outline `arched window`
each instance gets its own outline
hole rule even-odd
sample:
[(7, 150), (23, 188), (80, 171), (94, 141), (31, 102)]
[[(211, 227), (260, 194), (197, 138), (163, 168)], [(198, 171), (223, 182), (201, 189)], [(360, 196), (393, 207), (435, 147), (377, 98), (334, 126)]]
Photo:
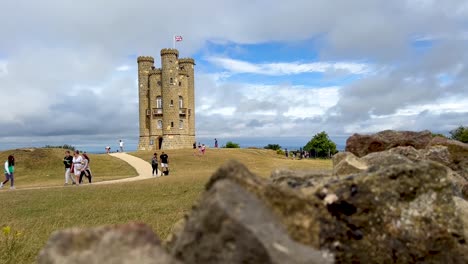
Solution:
[(183, 104), (184, 106), (183, 101), (183, 97), (181, 96), (179, 96), (179, 108), (183, 108)]
[(163, 125), (163, 124), (162, 120), (157, 120), (157, 129), (162, 129)]
[(172, 108), (173, 104), (173, 100), (170, 100), (170, 105)]
[(163, 108), (162, 102), (162, 98), (161, 96), (157, 96), (156, 101), (156, 108)]
[(170, 83), (172, 86), (173, 82), (173, 78), (170, 78)]

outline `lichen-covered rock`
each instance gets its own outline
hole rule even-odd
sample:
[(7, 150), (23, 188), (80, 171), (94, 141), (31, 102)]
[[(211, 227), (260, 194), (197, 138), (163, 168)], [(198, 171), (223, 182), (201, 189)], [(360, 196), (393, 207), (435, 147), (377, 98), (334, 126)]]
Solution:
[(332, 175), (331, 171), (324, 171), (326, 170), (320, 171), (295, 171), (283, 169), (279, 169), (273, 171), (270, 177), (270, 180), (277, 185), (287, 186), (293, 188), (299, 188), (312, 187), (321, 182), (325, 181), (331, 177)]
[(387, 151), (390, 153), (397, 154), (405, 157), (412, 161), (420, 161), (424, 159), (424, 158), (419, 151), (414, 148), (415, 147), (409, 146), (404, 147), (402, 146), (397, 146), (399, 147), (392, 148)]
[(386, 130), (375, 134), (365, 135), (355, 134), (348, 138), (346, 144), (346, 151), (353, 153), (358, 157), (362, 157), (370, 153), (382, 151), (401, 146), (411, 146), (417, 149), (422, 149), (427, 147), (431, 143), (432, 135), (430, 131), (415, 132), (411, 131), (400, 131)]
[(333, 175), (339, 176), (344, 175), (348, 175), (361, 172), (367, 170), (368, 168), (368, 164), (357, 157), (352, 153), (350, 152), (342, 152), (333, 156)]
[(109, 226), (87, 229), (74, 228), (55, 232), (41, 251), (37, 259), (38, 264), (60, 264), (64, 263), (75, 264), (128, 264), (132, 263), (147, 264), (176, 264), (181, 263), (172, 257), (161, 247), (160, 242), (151, 229), (147, 226), (143, 224), (127, 224), (123, 225)]
[(451, 167), (453, 163), (453, 159), (452, 159), (451, 155), (446, 146), (430, 146), (429, 148), (423, 149), (419, 151), (422, 155), (424, 159), (426, 159), (434, 161), (444, 165), (448, 167)]
[(383, 151), (385, 152), (379, 152), (371, 153), (361, 158), (361, 162), (364, 162), (369, 168), (370, 169), (374, 170), (382, 168), (393, 165), (398, 164), (412, 163), (412, 161), (404, 156), (400, 155), (401, 154), (392, 153), (388, 151)]
[(461, 219), (464, 226), (464, 230), (465, 238), (466, 240), (468, 237), (468, 201), (465, 200), (458, 197), (454, 197), (454, 201), (455, 203)]
[(468, 144), (455, 140), (451, 140), (446, 138), (440, 137), (434, 137), (430, 144), (432, 146), (445, 146), (450, 154), (450, 159), (451, 157), (452, 163), (448, 166), (458, 173), (464, 178), (468, 181)]
[(326, 193), (320, 191), (316, 194), (324, 199), (332, 194), (338, 198), (332, 203), (327, 205), (328, 213), (334, 216), (322, 215), (321, 220), (321, 246), (331, 249), (335, 246), (336, 261), (342, 263), (350, 263), (354, 262), (369, 263), (466, 263), (468, 260), (465, 254), (467, 249), (462, 226), (452, 199), (451, 183), (448, 179), (448, 170), (445, 166), (429, 161), (424, 161), (417, 163), (405, 163), (384, 167), (379, 170), (348, 177), (348, 179), (329, 183), (326, 187)]
[(266, 263), (275, 263), (279, 264), (288, 263), (302, 263), (306, 264), (313, 263), (333, 263), (333, 259), (331, 254), (319, 251), (296, 242), (291, 239), (276, 215), (270, 210), (253, 194), (243, 188), (233, 181), (225, 179), (211, 183), (198, 207), (192, 213), (171, 252), (179, 259), (188, 264), (202, 263), (206, 264), (215, 263)]

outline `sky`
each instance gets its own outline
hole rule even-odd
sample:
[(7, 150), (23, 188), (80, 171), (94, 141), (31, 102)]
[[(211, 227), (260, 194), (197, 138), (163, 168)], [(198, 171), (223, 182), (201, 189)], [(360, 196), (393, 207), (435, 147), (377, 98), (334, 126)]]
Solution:
[(341, 149), (352, 133), (372, 133), (387, 129), (406, 130), (428, 130), (444, 134), (460, 125), (468, 125), (468, 2), (460, 0), (353, 0), (303, 0), (280, 1), (272, 0), (200, 1), (111, 0), (51, 1), (0, 0), (0, 149), (35, 146), (71, 144), (83, 149), (104, 149), (105, 145), (117, 146), (118, 140), (123, 139), (129, 149), (135, 149), (138, 141), (138, 120), (137, 57), (142, 55), (156, 57), (155, 67), (160, 67), (160, 49), (172, 46), (173, 35), (180, 35), (184, 39), (176, 45), (181, 57), (193, 57), (196, 61), (196, 140), (211, 146), (217, 137), (221, 145), (228, 141), (240, 143), (242, 147), (276, 144), (293, 147), (303, 146), (317, 133), (325, 130)]

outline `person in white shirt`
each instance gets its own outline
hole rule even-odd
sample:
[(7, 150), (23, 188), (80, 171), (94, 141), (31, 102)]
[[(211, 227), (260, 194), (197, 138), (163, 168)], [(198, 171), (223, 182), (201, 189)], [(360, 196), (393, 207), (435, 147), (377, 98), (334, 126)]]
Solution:
[(124, 148), (124, 143), (121, 139), (119, 143), (120, 148), (120, 152), (124, 152), (123, 146)]
[(82, 170), (83, 166), (82, 161), (83, 163), (83, 159), (79, 152), (79, 150), (77, 150), (74, 152), (74, 156), (72, 162), (72, 169), (75, 176), (76, 181), (77, 185), (81, 182), (79, 180)]

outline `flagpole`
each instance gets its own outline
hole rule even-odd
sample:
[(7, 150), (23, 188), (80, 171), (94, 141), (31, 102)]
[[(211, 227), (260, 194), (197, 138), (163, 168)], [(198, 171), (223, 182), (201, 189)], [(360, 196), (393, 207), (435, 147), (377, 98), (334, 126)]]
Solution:
[(173, 42), (173, 49), (175, 49), (175, 35), (173, 35), (173, 40), (172, 38)]

